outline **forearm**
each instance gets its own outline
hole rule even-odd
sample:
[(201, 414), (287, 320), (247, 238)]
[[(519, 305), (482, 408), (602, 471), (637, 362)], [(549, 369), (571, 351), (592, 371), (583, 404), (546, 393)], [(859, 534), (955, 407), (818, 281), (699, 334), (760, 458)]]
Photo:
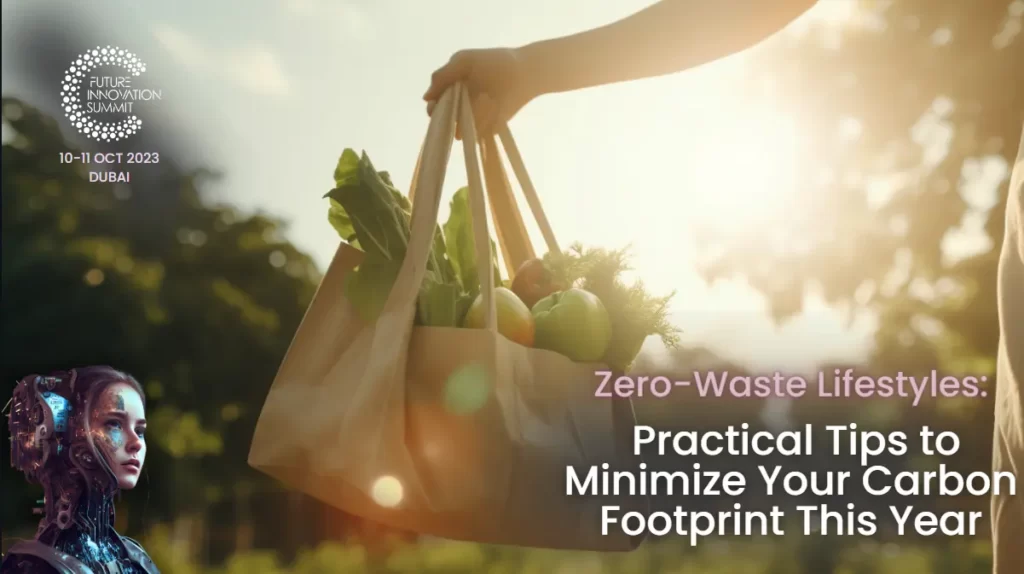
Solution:
[(535, 83), (536, 95), (574, 90), (583, 88), (675, 73), (725, 57), (755, 45), (783, 28), (814, 5), (815, 0), (663, 0), (639, 12), (612, 24), (570, 36), (529, 44), (518, 49)]

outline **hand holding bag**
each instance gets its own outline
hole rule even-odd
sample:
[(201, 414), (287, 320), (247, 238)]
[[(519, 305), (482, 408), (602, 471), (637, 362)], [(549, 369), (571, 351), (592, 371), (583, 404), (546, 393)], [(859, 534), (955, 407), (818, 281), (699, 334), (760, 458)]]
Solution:
[[(433, 113), (411, 186), (412, 213), (408, 249), (380, 316), (371, 324), (362, 323), (343, 293), (343, 278), (359, 264), (361, 252), (344, 243), (340, 246), (296, 334), (269, 392), (255, 431), (249, 458), (250, 465), (294, 488), (341, 509), (393, 527), (446, 538), (487, 543), (567, 549), (626, 551), (637, 548), (644, 537), (629, 537), (613, 526), (602, 536), (602, 505), (619, 506), (616, 517), (631, 510), (647, 513), (649, 500), (641, 496), (616, 498), (567, 495), (567, 467), (573, 467), (582, 485), (593, 468), (609, 462), (611, 469), (636, 470), (630, 442), (634, 418), (630, 402), (594, 397), (603, 365), (575, 363), (556, 352), (524, 347), (498, 334), (490, 234), (478, 152), (483, 152), (488, 194), (506, 264), (513, 269), (534, 254), (506, 178), (494, 138), (478, 145), (466, 88), (457, 83), (443, 95)], [(478, 272), (486, 317), (484, 329), (414, 326), (417, 298), (424, 278), (457, 118), (462, 128)], [(510, 133), (505, 126), (498, 133), (550, 251), (559, 249)]]

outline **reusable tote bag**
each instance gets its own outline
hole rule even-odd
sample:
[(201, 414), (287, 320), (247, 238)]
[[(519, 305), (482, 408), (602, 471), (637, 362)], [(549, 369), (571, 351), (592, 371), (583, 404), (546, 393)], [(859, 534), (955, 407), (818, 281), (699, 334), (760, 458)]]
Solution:
[[(457, 540), (565, 549), (628, 551), (638, 547), (644, 536), (630, 537), (613, 527), (602, 536), (602, 505), (618, 506), (617, 517), (630, 510), (648, 512), (647, 498), (580, 496), (568, 479), (567, 466), (575, 470), (579, 484), (585, 484), (592, 469), (608, 462), (613, 471), (640, 460), (630, 459), (633, 412), (629, 402), (595, 398), (600, 365), (578, 364), (555, 352), (523, 347), (497, 333), (490, 235), (473, 120), (465, 88), (458, 84), (443, 95), (433, 114), (413, 178), (411, 229), (406, 256), (378, 320), (363, 325), (343, 293), (343, 278), (359, 263), (361, 252), (343, 243), (329, 267), (281, 365), (257, 423), (248, 464), (294, 488), (345, 511), (396, 528)], [(444, 178), (452, 146), (456, 117), (460, 117), (481, 291), (487, 312), (485, 329), (414, 327), (416, 303), (435, 231)], [(492, 141), (484, 144), (492, 202), (503, 250), (519, 259), (532, 253)], [(558, 249), (509, 132), (500, 131), (512, 165), (551, 248)]]

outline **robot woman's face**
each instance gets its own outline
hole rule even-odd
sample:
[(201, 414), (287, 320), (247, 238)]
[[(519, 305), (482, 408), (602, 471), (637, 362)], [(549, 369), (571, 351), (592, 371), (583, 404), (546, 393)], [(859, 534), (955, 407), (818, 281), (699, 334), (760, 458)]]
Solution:
[(130, 489), (134, 488), (141, 473), (147, 451), (145, 439), (146, 421), (142, 398), (136, 390), (126, 383), (117, 383), (107, 387), (93, 406), (90, 421), (90, 426), (95, 444), (104, 452), (120, 489)]

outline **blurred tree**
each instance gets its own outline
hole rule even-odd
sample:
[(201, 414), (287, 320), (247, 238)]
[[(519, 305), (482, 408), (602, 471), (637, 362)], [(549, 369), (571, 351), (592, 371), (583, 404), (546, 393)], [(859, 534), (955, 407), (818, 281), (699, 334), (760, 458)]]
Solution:
[[(146, 387), (151, 424), (148, 472), (161, 478), (142, 482), (142, 501), (127, 493), (129, 519), (145, 509), (146, 521), (200, 516), (209, 505), (242, 489), (250, 494), (272, 487), (246, 464), (251, 431), (276, 369), (320, 278), (313, 261), (281, 237), (282, 224), (263, 216), (242, 216), (230, 208), (206, 206), (198, 189), (204, 173), (185, 174), (168, 165), (151, 166), (150, 181), (159, 180), (174, 202), (174, 217), (149, 218), (146, 226), (135, 225), (139, 194), (136, 188), (89, 182), (86, 165), (61, 163), (61, 152), (79, 153), (67, 145), (54, 121), (18, 100), (2, 100), (6, 140), (2, 151), (3, 212), (3, 377), (9, 381), (31, 373), (78, 365), (107, 363), (134, 373)], [(5, 526), (35, 522), (29, 509), (36, 494), (29, 494), (20, 480), (4, 481), (22, 495), (3, 509)], [(195, 520), (192, 535), (202, 537), (202, 520)]]
[[(746, 89), (769, 102), (779, 113), (799, 118), (802, 156), (808, 161), (796, 175), (798, 198), (784, 220), (762, 222), (743, 236), (722, 237), (710, 228), (701, 239), (710, 248), (704, 271), (708, 279), (741, 275), (766, 296), (779, 323), (800, 312), (809, 291), (852, 313), (869, 312), (879, 317), (874, 354), (861, 371), (923, 375), (936, 368), (945, 374), (987, 375), (988, 401), (929, 401), (918, 407), (889, 401), (859, 410), (876, 427), (896, 425), (913, 433), (923, 424), (958, 432), (963, 443), (957, 456), (944, 462), (969, 471), (989, 469), (992, 420), (991, 385), (999, 331), (995, 304), (996, 266), (1004, 228), (1006, 183), (1024, 123), (1024, 39), (1021, 35), (1024, 0), (894, 0), (848, 2), (852, 14), (847, 21), (794, 29), (753, 53)], [(842, 546), (828, 537), (801, 550), (803, 571), (829, 573)], [(851, 406), (801, 400), (792, 415), (803, 423), (834, 419), (839, 410), (849, 419)], [(984, 499), (957, 503), (982, 507)]]
[(1006, 168), (1015, 156), (1024, 116), (1024, 40), (1021, 36), (1023, 0), (896, 0), (851, 2), (853, 15), (837, 29), (831, 25), (811, 26), (801, 34), (781, 36), (754, 55), (749, 89), (799, 120), (807, 167), (798, 174), (801, 197), (785, 221), (770, 222), (741, 238), (706, 237), (721, 256), (708, 260), (706, 276), (743, 275), (768, 296), (779, 321), (800, 311), (809, 284), (829, 301), (880, 314), (875, 367), (907, 370), (939, 367), (958, 372), (992, 373), (998, 333), (994, 301), (996, 261), (1004, 224)]

